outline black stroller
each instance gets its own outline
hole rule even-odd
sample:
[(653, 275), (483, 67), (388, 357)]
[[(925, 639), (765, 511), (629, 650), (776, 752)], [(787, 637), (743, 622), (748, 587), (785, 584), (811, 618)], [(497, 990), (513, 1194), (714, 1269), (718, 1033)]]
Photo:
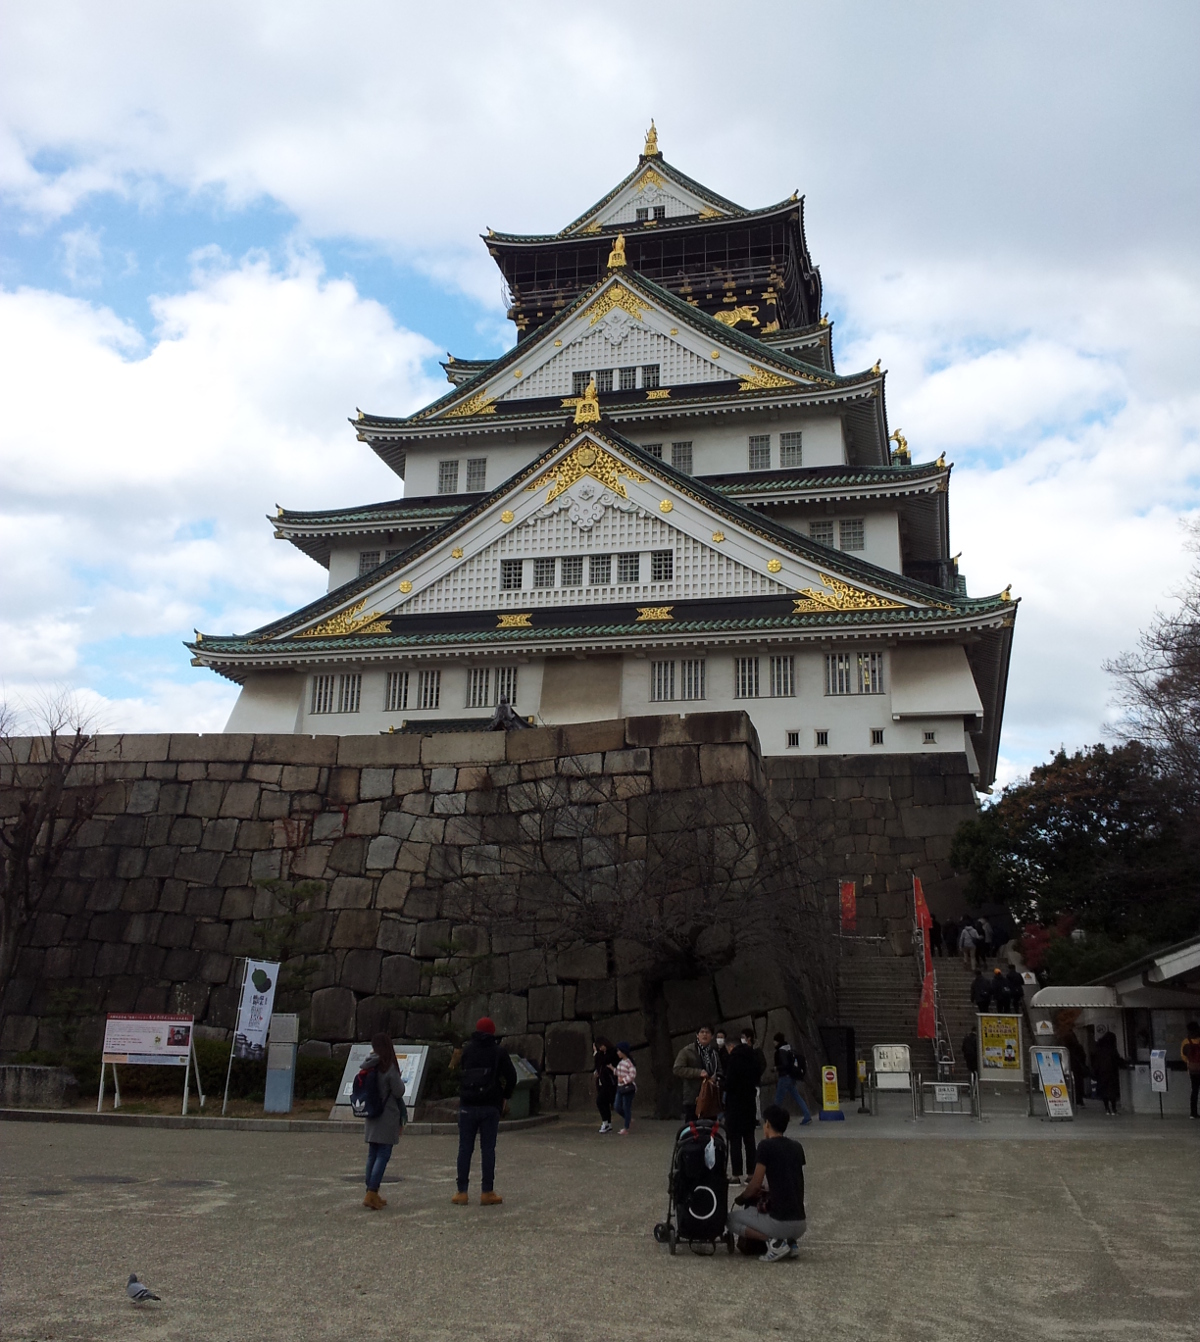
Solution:
[(654, 1235), (657, 1242), (668, 1244), (671, 1254), (675, 1254), (680, 1240), (687, 1241), (695, 1253), (697, 1244), (709, 1245), (709, 1252), (715, 1252), (717, 1243), (724, 1240), (730, 1254), (735, 1252), (735, 1241), (727, 1226), (728, 1185), (727, 1172), (728, 1149), (726, 1135), (720, 1123), (712, 1120), (695, 1120), (684, 1125), (678, 1133), (673, 1150), (669, 1179), (669, 1198), (667, 1220), (655, 1226)]

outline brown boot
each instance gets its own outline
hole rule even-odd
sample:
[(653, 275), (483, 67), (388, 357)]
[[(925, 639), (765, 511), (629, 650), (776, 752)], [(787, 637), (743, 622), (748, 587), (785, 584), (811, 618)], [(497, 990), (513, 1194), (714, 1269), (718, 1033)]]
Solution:
[(451, 1199), (452, 1203), (456, 1205), (468, 1205), (469, 1199), (467, 1192), (456, 1192)]
[(376, 1192), (375, 1196), (376, 1196), (378, 1203), (380, 1207), (386, 1207), (388, 1204), (387, 1199), (383, 1197), (380, 1192)]
[(372, 1190), (368, 1189), (364, 1198), (363, 1206), (372, 1210), (379, 1210), (384, 1205), (378, 1194)]
[(480, 1205), (484, 1206), (499, 1205), (503, 1202), (503, 1198), (493, 1191), (485, 1191), (481, 1193)]

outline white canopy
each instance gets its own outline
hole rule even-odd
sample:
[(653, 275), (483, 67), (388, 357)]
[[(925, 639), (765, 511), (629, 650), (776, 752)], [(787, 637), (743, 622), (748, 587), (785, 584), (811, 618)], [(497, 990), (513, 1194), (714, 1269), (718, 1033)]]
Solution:
[(1045, 1010), (1072, 1009), (1114, 1009), (1120, 1006), (1117, 990), (1109, 986), (1084, 985), (1080, 986), (1054, 986), (1042, 988), (1031, 997), (1030, 1008)]

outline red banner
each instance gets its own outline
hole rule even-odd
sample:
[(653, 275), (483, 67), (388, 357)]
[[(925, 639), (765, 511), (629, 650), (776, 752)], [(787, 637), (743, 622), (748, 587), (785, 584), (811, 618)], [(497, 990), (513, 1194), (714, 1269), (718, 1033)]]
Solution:
[(922, 884), (914, 874), (914, 901), (916, 921), (919, 927), (926, 933), (930, 930), (932, 923), (931, 916), (923, 892)]
[(917, 1032), (919, 1039), (936, 1039), (935, 980), (932, 972), (928, 972), (922, 985)]
[(855, 932), (857, 925), (856, 888), (856, 883), (852, 881), (842, 881), (840, 887), (840, 906), (841, 928), (843, 932)]

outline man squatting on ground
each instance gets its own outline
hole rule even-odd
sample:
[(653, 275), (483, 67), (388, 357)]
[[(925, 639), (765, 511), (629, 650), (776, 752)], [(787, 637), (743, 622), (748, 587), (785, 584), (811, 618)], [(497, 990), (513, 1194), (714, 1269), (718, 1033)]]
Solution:
[(481, 1205), (499, 1205), (503, 1199), (494, 1192), (495, 1151), (501, 1112), (506, 1111), (517, 1082), (515, 1069), (509, 1056), (496, 1038), (494, 1022), (487, 1016), (478, 1020), (474, 1034), (463, 1048), (461, 1062), (459, 1129), (459, 1146), (457, 1162), (457, 1191), (451, 1201), (457, 1205), (467, 1205), (470, 1170), (477, 1134), (481, 1148), (482, 1176)]
[[(779, 1105), (770, 1105), (763, 1112), (764, 1140), (758, 1144), (753, 1175), (742, 1193), (737, 1197), (728, 1217), (728, 1228), (742, 1239), (766, 1241), (764, 1260), (770, 1262), (785, 1258), (796, 1252), (797, 1242), (806, 1232), (803, 1167), (806, 1160), (802, 1146), (785, 1135), (790, 1115)], [(769, 1209), (764, 1212), (756, 1208), (765, 1183), (769, 1194)]]

